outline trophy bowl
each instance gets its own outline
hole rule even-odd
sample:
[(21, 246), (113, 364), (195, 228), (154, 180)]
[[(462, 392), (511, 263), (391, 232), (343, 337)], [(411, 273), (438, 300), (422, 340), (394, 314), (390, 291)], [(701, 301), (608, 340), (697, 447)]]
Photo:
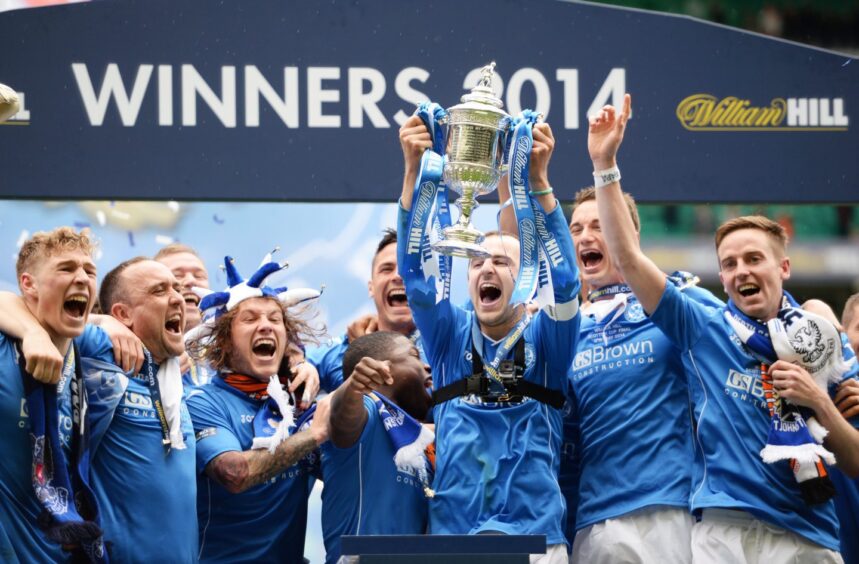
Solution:
[(485, 235), (471, 225), (472, 212), (478, 207), (476, 197), (495, 191), (503, 173), (503, 155), (511, 118), (502, 108), (502, 102), (494, 94), (491, 85), (495, 62), (482, 68), (482, 76), (477, 86), (468, 94), (462, 97), (461, 103), (448, 109), (447, 115), (442, 121), (447, 127), (445, 159), (443, 178), (446, 185), (462, 196), (454, 203), (460, 210), (459, 219), (455, 224), (444, 229), (442, 238), (431, 247), (441, 254), (467, 258), (488, 257), (489, 253), (480, 245)]

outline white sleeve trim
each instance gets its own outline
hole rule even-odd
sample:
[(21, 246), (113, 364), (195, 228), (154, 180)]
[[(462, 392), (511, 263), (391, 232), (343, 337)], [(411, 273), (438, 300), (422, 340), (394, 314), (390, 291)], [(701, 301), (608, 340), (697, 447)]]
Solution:
[(572, 300), (565, 303), (545, 306), (544, 309), (550, 318), (559, 322), (567, 321), (573, 318), (578, 314), (579, 306), (579, 299), (577, 297)]

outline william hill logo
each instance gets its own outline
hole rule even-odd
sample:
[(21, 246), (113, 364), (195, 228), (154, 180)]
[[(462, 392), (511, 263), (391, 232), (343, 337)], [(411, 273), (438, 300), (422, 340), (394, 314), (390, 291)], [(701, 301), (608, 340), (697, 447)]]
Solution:
[(730, 96), (720, 99), (708, 94), (694, 94), (682, 100), (677, 106), (676, 115), (685, 129), (697, 131), (847, 131), (850, 119), (844, 112), (844, 103), (842, 98), (774, 98), (768, 106), (753, 106), (750, 100)]

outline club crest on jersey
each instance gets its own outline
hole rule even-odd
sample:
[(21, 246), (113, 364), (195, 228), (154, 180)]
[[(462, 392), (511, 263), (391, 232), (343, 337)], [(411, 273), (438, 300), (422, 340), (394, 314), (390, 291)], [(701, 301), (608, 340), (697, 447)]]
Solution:
[(536, 355), (534, 347), (532, 343), (526, 342), (524, 349), (525, 359), (525, 364), (526, 368), (532, 367), (535, 361)]
[(645, 319), (645, 314), (642, 307), (640, 303), (632, 303), (626, 310), (624, 316), (627, 321), (633, 323), (639, 322)]

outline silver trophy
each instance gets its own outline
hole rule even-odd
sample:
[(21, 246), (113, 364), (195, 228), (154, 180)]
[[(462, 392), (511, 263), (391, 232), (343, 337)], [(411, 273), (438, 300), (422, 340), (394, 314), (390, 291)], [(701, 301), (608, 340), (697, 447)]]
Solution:
[(461, 98), (461, 103), (448, 109), (446, 117), (440, 122), (447, 125), (446, 146), (446, 159), (443, 172), (444, 184), (462, 196), (454, 203), (460, 210), (459, 219), (455, 224), (444, 229), (442, 238), (431, 246), (441, 254), (466, 258), (489, 257), (489, 253), (480, 245), (485, 235), (471, 225), (472, 212), (478, 207), (476, 197), (495, 191), (502, 176), (504, 147), (512, 118), (502, 109), (503, 103), (493, 92), (491, 88), (495, 62), (482, 68), (482, 75), (477, 86)]

